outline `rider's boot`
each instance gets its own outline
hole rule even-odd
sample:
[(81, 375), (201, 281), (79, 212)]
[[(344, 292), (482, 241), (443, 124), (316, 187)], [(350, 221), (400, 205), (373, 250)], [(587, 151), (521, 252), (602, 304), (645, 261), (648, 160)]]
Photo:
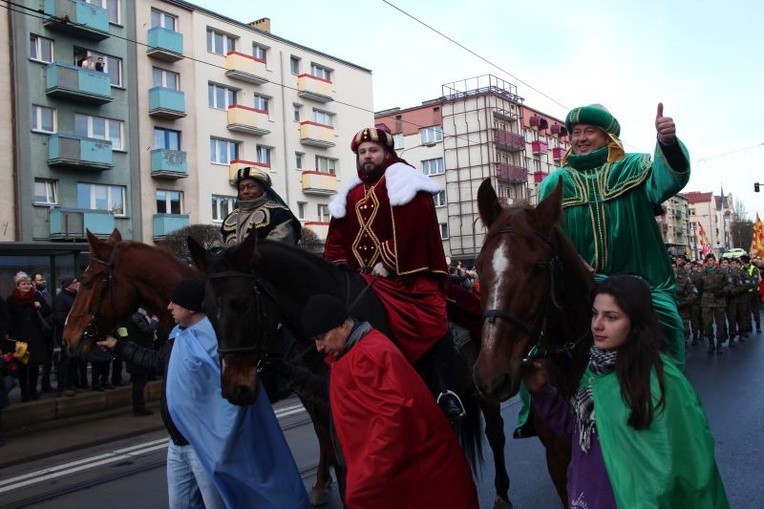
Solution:
[(464, 417), (466, 414), (463, 404), (460, 398), (453, 389), (457, 388), (454, 379), (454, 371), (458, 361), (450, 331), (446, 335), (433, 346), (431, 350), (432, 360), (432, 376), (434, 388), (438, 393), (437, 398), (437, 402), (449, 421), (456, 421)]

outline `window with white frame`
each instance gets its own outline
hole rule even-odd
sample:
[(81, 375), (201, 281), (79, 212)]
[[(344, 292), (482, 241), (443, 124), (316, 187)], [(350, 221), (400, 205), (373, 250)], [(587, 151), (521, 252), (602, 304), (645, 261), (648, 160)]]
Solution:
[(210, 108), (225, 110), (232, 105), (236, 104), (237, 91), (211, 82), (208, 85), (208, 104)]
[(256, 59), (262, 61), (263, 63), (267, 63), (267, 54), (268, 48), (257, 43), (253, 43), (252, 50), (252, 56)]
[(433, 201), (435, 206), (438, 207), (445, 206), (446, 204), (446, 195), (444, 190), (440, 191), (433, 195)]
[(156, 127), (154, 129), (154, 149), (174, 150), (177, 151), (181, 150), (181, 132), (176, 130)]
[(267, 113), (269, 112), (269, 97), (264, 96), (259, 94), (254, 94), (253, 96), (254, 102), (253, 107), (257, 110)]
[(235, 203), (236, 197), (232, 196), (216, 195), (212, 195), (212, 221), (217, 222), (221, 222), (233, 211)]
[(318, 204), (317, 207), (318, 222), (330, 222), (330, 216), (329, 209), (327, 204)]
[(124, 122), (117, 120), (80, 114), (75, 114), (74, 118), (75, 122), (75, 133), (77, 136), (104, 140), (111, 141), (113, 150), (125, 150), (124, 139)]
[(122, 59), (120, 58), (77, 47), (73, 51), (74, 61), (79, 64), (83, 58), (91, 57), (95, 64), (95, 70), (102, 72), (108, 75), (112, 86), (123, 87), (122, 78)]
[(210, 137), (210, 160), (212, 163), (225, 164), (230, 164), (230, 162), (239, 158), (239, 142), (220, 138)]
[(332, 70), (328, 68), (321, 65), (315, 63), (311, 63), (311, 75), (317, 78), (319, 78), (327, 81), (331, 81)]
[(301, 118), (301, 110), (302, 106), (298, 104), (293, 104), (293, 115), (294, 121), (300, 122)]
[(307, 205), (307, 202), (302, 202), (298, 201), (297, 204), (297, 219), (302, 220), (306, 219), (305, 218), (305, 213)]
[(449, 232), (448, 223), (444, 222), (440, 222), (442, 223), (439, 223), (440, 234), (442, 239), (444, 240), (449, 238)]
[(334, 115), (328, 112), (316, 109), (313, 109), (313, 121), (319, 124), (327, 126), (333, 126), (333, 119)]
[(109, 22), (113, 24), (121, 24), (120, 0), (84, 0), (86, 4), (89, 3), (100, 7), (108, 11)]
[(403, 133), (393, 134), (394, 149), (396, 150), (404, 148), (405, 144), (404, 137)]
[(33, 34), (30, 34), (30, 39), (29, 58), (36, 61), (47, 63), (52, 63), (54, 59), (54, 47), (53, 40)]
[(183, 193), (180, 191), (172, 190), (156, 189), (156, 214), (182, 214), (182, 203)]
[(263, 164), (270, 166), (271, 164), (273, 148), (268, 146), (260, 145), (256, 145), (256, 161)]
[(45, 106), (33, 105), (32, 108), (32, 130), (37, 132), (48, 133), (56, 133), (56, 110)]
[(338, 160), (336, 159), (318, 155), (315, 156), (316, 170), (320, 172), (333, 174), (336, 175), (337, 164)]
[(57, 196), (57, 184), (55, 180), (41, 179), (35, 179), (34, 184), (34, 203), (42, 205), (54, 205), (58, 203)]
[(300, 73), (300, 58), (293, 55), (290, 58), (290, 66), (291, 74), (295, 75), (299, 75)]
[(445, 170), (444, 167), (444, 158), (433, 158), (435, 159), (422, 160), (422, 170), (423, 174), (429, 176), (443, 174)]
[(303, 167), (303, 163), (304, 153), (300, 152), (295, 152), (295, 161), (296, 169), (302, 169)]
[(125, 186), (108, 185), (84, 183), (77, 183), (77, 207), (84, 209), (109, 211), (118, 216), (123, 216), (126, 214), (125, 207), (125, 198), (126, 190)]
[(424, 145), (432, 144), (438, 142), (442, 141), (443, 137), (442, 130), (442, 126), (433, 126), (420, 129), (420, 143)]
[(207, 51), (213, 53), (221, 55), (226, 55), (230, 52), (235, 50), (235, 38), (227, 34), (208, 28), (207, 31)]
[(171, 31), (176, 32), (178, 24), (177, 21), (177, 16), (168, 13), (155, 8), (151, 8), (151, 27), (160, 27)]
[(180, 77), (179, 73), (167, 70), (157, 67), (152, 67), (152, 81), (154, 87), (162, 87), (175, 90), (179, 90), (179, 81)]

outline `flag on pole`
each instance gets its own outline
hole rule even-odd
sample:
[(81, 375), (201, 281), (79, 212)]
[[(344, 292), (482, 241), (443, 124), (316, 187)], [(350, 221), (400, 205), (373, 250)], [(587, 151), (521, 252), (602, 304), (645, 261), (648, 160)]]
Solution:
[(701, 255), (703, 259), (712, 252), (710, 243), (703, 228), (702, 224), (698, 221), (701, 250)]
[(751, 246), (749, 250), (750, 257), (758, 256), (760, 257), (764, 256), (764, 225), (757, 212), (756, 216), (756, 220), (753, 227), (753, 234)]

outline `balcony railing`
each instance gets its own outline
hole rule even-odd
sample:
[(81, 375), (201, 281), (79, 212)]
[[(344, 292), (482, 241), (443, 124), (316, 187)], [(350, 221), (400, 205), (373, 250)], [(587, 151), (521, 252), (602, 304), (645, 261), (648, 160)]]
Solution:
[(537, 155), (546, 154), (548, 151), (548, 143), (540, 140), (536, 140), (531, 142), (532, 154)]
[(566, 128), (563, 124), (554, 123), (550, 128), (550, 133), (555, 134), (559, 137), (567, 136), (568, 133)]
[(494, 128), (492, 130), (495, 144), (500, 148), (508, 151), (515, 152), (524, 150), (525, 146), (525, 140), (523, 136), (503, 129)]
[(529, 118), (529, 126), (539, 129), (537, 130), (542, 130), (547, 129), (548, 125), (548, 121), (544, 118), (537, 115), (534, 115)]
[(549, 174), (543, 171), (534, 171), (533, 174), (534, 183), (537, 184), (544, 180), (544, 179)]
[(63, 239), (72, 240), (85, 239), (87, 230), (96, 235), (107, 235), (113, 232), (115, 225), (115, 217), (111, 211), (98, 210), (60, 207), (55, 207), (50, 210), (49, 221), (49, 235), (51, 240), (58, 240)]
[(185, 151), (181, 151), (164, 149), (155, 149), (150, 152), (151, 174), (152, 177), (177, 179), (178, 178), (184, 178), (188, 176), (187, 160), (187, 155)]
[(335, 146), (333, 127), (309, 121), (300, 122), (300, 142), (304, 145), (326, 148)]
[(153, 239), (158, 240), (164, 238), (173, 232), (190, 225), (189, 215), (185, 214), (154, 214), (152, 219), (153, 225)]
[(156, 118), (171, 119), (178, 119), (186, 116), (185, 103), (185, 96), (183, 91), (162, 87), (154, 87), (149, 90), (149, 115)]
[(266, 164), (258, 162), (252, 161), (241, 160), (237, 159), (238, 160), (232, 160), (229, 164), (229, 182), (232, 186), (234, 184), (237, 173), (239, 169), (243, 168), (256, 166), (261, 168), (264, 171), (270, 171), (270, 166)]
[(567, 151), (565, 148), (561, 147), (553, 147), (552, 152), (553, 158), (556, 162), (562, 160), (565, 155)]
[(337, 180), (337, 176), (334, 174), (315, 171), (302, 171), (302, 189), (304, 194), (321, 195), (330, 195), (336, 193), (338, 185)]
[(520, 166), (504, 163), (497, 163), (496, 175), (499, 180), (509, 184), (527, 183), (527, 172), (526, 168)]
[(50, 17), (43, 22), (45, 26), (50, 29), (71, 34), (77, 37), (98, 41), (109, 38), (109, 18), (108, 11), (92, 3), (87, 3), (80, 1), (44, 0), (43, 7), (44, 14)]
[(269, 81), (267, 77), (266, 64), (265, 62), (250, 55), (233, 51), (227, 54), (225, 66), (226, 70), (226, 76), (233, 79), (258, 85), (263, 84)]
[(227, 111), (227, 129), (231, 131), (240, 132), (257, 135), (264, 135), (270, 133), (268, 112), (240, 105), (231, 105)]
[(329, 222), (313, 221), (308, 221), (304, 223), (304, 226), (314, 232), (319, 239), (323, 242), (325, 242), (328, 234)]
[(314, 76), (309, 74), (300, 74), (298, 77), (298, 96), (302, 98), (322, 103), (326, 103), (334, 100), (333, 96), (334, 94), (331, 82)]
[(54, 62), (46, 67), (46, 93), (50, 96), (74, 100), (99, 105), (113, 101), (110, 76), (102, 72), (82, 68), (72, 65), (58, 62)]
[(67, 167), (79, 169), (106, 170), (113, 168), (113, 160), (112, 145), (110, 141), (60, 134), (55, 134), (48, 137), (49, 149), (48, 165), (55, 167)]
[(183, 49), (184, 38), (182, 33), (170, 30), (163, 27), (151, 27), (147, 33), (147, 55), (154, 58), (170, 62), (174, 62), (184, 58)]

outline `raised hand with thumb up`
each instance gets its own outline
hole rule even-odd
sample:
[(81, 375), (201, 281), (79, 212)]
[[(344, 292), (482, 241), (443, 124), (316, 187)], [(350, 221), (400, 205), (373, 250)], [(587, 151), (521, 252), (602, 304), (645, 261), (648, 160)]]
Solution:
[(656, 127), (657, 137), (659, 142), (664, 145), (670, 145), (676, 140), (676, 127), (672, 118), (664, 116), (663, 109), (663, 103), (658, 103), (655, 125)]

